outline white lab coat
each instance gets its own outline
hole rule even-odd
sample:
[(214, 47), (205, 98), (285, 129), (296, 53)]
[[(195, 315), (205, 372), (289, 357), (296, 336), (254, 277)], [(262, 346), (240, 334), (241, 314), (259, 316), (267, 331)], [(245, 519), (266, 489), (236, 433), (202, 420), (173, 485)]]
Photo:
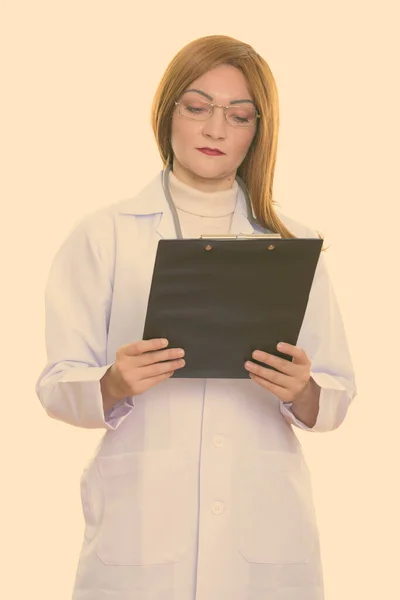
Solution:
[[(37, 393), (48, 415), (79, 427), (107, 429), (96, 454), (81, 476), (82, 503), (86, 526), (72, 600), (320, 600), (324, 599), (318, 535), (308, 469), (292, 425), (307, 429), (277, 398), (250, 380), (170, 379), (139, 396), (122, 401), (104, 415), (99, 380), (113, 362), (119, 346), (141, 339), (158, 239), (176, 237), (171, 213), (162, 189), (161, 174), (135, 197), (112, 205), (84, 218), (64, 242), (52, 263), (46, 289), (46, 338), (48, 362), (37, 382)], [(339, 427), (356, 392), (351, 361), (342, 322), (322, 256), (319, 261), (298, 343), (312, 360), (312, 376), (321, 387), (318, 421), (311, 431), (327, 431)], [(244, 195), (240, 188), (231, 233), (250, 233), (254, 231), (247, 218)], [(316, 237), (316, 233), (279, 213), (284, 223), (297, 237)]]

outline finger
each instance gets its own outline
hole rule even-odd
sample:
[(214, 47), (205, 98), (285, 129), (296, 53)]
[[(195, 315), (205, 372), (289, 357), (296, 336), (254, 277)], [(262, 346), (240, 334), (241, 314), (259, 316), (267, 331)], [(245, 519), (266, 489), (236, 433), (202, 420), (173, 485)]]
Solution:
[(155, 338), (157, 339), (146, 340), (142, 340), (122, 346), (121, 349), (125, 355), (130, 356), (137, 356), (147, 352), (155, 351), (159, 350), (168, 346), (168, 341), (164, 338)]
[(288, 390), (282, 387), (264, 379), (254, 374), (250, 373), (250, 378), (256, 383), (262, 387), (276, 396), (282, 401), (287, 401), (290, 397)]
[(168, 372), (183, 368), (186, 364), (184, 359), (180, 359), (176, 360), (153, 364), (149, 366), (139, 367), (138, 370), (140, 380), (148, 379), (156, 377), (163, 375)]
[(179, 348), (171, 348), (171, 349), (149, 352), (144, 353), (136, 358), (135, 363), (139, 366), (146, 366), (157, 363), (171, 360), (175, 360), (179, 358), (183, 358), (185, 354), (184, 350)]
[(291, 361), (262, 351), (257, 350), (253, 352), (252, 357), (256, 360), (260, 362), (264, 363), (276, 369), (282, 373), (289, 375), (294, 376), (299, 365), (294, 365)]
[(163, 374), (152, 378), (149, 378), (145, 380), (142, 381), (145, 383), (150, 384), (149, 388), (150, 387), (152, 387), (168, 379), (173, 375), (175, 371), (170, 371), (168, 372)]
[(293, 383), (293, 377), (287, 375), (259, 365), (250, 361), (245, 362), (245, 367), (248, 372), (279, 386), (285, 388), (290, 388)]
[(299, 347), (288, 343), (280, 342), (277, 346), (278, 350), (293, 357), (294, 364), (303, 365), (309, 365), (310, 361), (305, 351)]

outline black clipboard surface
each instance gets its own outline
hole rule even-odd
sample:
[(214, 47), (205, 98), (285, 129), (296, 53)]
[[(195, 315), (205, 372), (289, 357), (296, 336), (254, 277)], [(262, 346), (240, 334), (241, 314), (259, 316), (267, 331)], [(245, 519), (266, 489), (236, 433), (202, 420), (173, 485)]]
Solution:
[(235, 239), (215, 240), (209, 239), (159, 240), (142, 339), (167, 338), (171, 348), (184, 348), (186, 365), (174, 373), (173, 378), (233, 378), (242, 379), (250, 377), (244, 366), (245, 360), (253, 360), (252, 352), (257, 349), (291, 360), (290, 356), (278, 351), (276, 345), (280, 341), (296, 344), (304, 316), (323, 241), (318, 238)]

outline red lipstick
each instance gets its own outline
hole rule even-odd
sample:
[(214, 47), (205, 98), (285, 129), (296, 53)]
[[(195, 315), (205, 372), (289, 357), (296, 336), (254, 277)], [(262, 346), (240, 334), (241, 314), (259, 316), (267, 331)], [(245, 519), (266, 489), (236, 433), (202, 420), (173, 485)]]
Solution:
[(225, 154), (223, 152), (219, 150), (214, 148), (205, 147), (203, 148), (197, 148), (199, 151), (210, 156), (221, 156)]

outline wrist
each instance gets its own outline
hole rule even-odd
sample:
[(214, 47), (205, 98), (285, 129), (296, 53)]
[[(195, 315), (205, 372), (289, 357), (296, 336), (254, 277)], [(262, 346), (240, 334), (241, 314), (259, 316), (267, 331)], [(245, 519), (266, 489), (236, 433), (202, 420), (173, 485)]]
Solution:
[(311, 376), (310, 377), (303, 391), (293, 402), (293, 406), (300, 406), (300, 405), (305, 407), (310, 406), (315, 404), (315, 402), (319, 400), (320, 391), (321, 389)]
[(109, 410), (122, 399), (125, 397), (118, 390), (115, 379), (115, 370), (114, 372), (115, 365), (113, 364), (106, 372), (100, 380), (100, 385), (103, 401), (103, 405), (104, 411)]
[(316, 424), (319, 411), (320, 386), (310, 377), (306, 387), (301, 395), (292, 402), (291, 411), (295, 417), (311, 428)]

